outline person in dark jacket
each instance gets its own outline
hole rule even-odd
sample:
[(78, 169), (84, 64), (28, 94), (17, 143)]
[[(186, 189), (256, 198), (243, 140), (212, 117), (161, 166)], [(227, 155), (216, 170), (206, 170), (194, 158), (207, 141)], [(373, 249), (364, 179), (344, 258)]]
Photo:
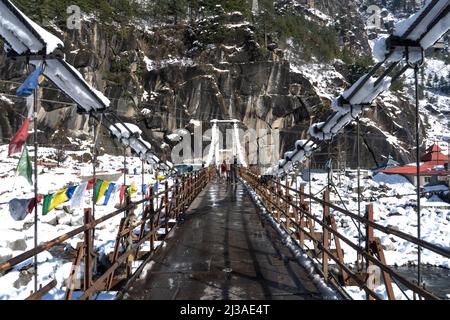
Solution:
[(230, 172), (231, 183), (237, 183), (237, 169), (238, 163), (237, 158), (238, 157), (234, 156), (234, 159), (231, 165)]

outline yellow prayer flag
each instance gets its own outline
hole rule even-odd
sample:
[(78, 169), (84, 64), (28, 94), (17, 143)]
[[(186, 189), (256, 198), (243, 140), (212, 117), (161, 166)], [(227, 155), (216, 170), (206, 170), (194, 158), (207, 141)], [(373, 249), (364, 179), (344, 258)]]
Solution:
[(158, 174), (157, 178), (159, 181), (163, 181), (165, 178), (165, 176), (159, 175)]
[(67, 195), (66, 194), (67, 188), (56, 192), (56, 194), (54, 196), (48, 211), (50, 211), (52, 210), (61, 204), (65, 202), (69, 199)]
[(130, 187), (130, 196), (134, 194), (137, 190), (137, 189), (134, 183), (132, 183)]
[(103, 197), (106, 191), (109, 186), (110, 182), (108, 181), (103, 181), (103, 182), (100, 187), (98, 196), (96, 200), (96, 203)]

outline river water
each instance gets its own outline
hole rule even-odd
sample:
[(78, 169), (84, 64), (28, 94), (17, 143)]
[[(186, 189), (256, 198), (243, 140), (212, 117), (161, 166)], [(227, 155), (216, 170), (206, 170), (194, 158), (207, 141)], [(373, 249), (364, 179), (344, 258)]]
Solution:
[[(425, 284), (426, 289), (442, 299), (450, 299), (450, 270), (444, 268), (428, 266), (422, 266), (422, 277)], [(417, 266), (404, 266), (402, 267), (394, 267), (394, 271), (395, 271), (406, 278), (411, 281), (417, 281)]]

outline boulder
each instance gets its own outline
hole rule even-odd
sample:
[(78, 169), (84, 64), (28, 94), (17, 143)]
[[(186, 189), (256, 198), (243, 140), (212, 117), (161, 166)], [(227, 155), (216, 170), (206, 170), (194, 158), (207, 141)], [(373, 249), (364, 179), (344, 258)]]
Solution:
[(29, 269), (28, 269), (20, 271), (19, 277), (18, 278), (13, 284), (14, 287), (18, 289), (21, 287), (25, 286), (32, 280), (33, 276), (33, 269), (31, 268)]
[(19, 240), (11, 241), (7, 241), (7, 247), (14, 251), (24, 251), (27, 249), (27, 245), (25, 240), (23, 239), (17, 239)]

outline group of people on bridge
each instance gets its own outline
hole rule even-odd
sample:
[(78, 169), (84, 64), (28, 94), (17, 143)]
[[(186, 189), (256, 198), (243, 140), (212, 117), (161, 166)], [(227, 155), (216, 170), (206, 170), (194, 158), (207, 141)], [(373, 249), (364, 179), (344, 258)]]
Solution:
[(237, 183), (237, 173), (238, 161), (236, 156), (235, 156), (232, 162), (228, 164), (227, 163), (225, 159), (224, 161), (217, 166), (217, 172), (220, 179), (228, 183), (233, 183), (233, 184)]

